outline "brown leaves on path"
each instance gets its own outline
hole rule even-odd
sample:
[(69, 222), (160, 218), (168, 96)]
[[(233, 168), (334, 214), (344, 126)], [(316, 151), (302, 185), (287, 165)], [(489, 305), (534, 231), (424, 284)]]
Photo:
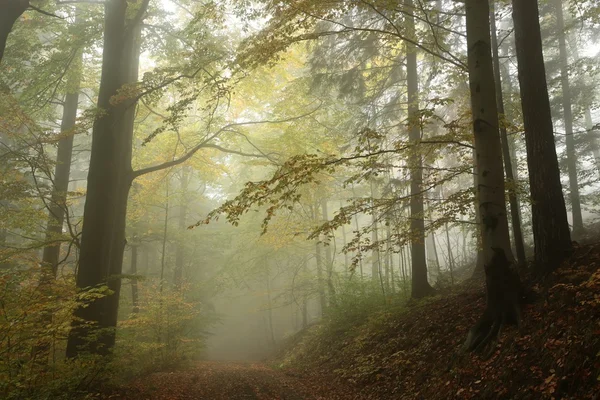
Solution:
[(308, 383), (303, 380), (280, 371), (274, 370), (261, 364), (222, 362), (198, 362), (188, 369), (166, 372), (155, 373), (139, 379), (133, 382), (118, 395), (111, 399), (126, 400), (316, 400), (359, 399), (352, 394), (345, 392), (346, 388), (336, 388), (331, 385), (331, 381), (326, 380), (321, 384), (315, 386), (315, 381)]

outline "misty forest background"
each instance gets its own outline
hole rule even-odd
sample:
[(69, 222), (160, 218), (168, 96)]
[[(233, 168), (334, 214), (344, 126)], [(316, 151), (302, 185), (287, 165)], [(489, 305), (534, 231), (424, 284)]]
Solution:
[[(600, 157), (599, 55), (600, 5), (596, 0), (489, 1), (485, 0), (363, 0), (341, 1), (299, 0), (0, 0), (0, 398), (72, 398), (87, 395), (103, 384), (119, 385), (136, 376), (202, 359), (257, 361), (273, 355), (304, 332), (332, 337), (362, 321), (472, 289), (486, 294), (466, 330), (455, 333), (465, 353), (488, 360), (502, 341), (504, 329), (530, 320), (523, 300), (534, 291), (548, 300), (549, 276), (598, 236)], [(593, 383), (599, 370), (597, 357), (587, 365)], [(597, 315), (600, 300), (592, 295), (589, 305)], [(588, 283), (596, 289), (600, 276), (594, 270)], [(597, 319), (590, 319), (589, 331), (600, 331)]]

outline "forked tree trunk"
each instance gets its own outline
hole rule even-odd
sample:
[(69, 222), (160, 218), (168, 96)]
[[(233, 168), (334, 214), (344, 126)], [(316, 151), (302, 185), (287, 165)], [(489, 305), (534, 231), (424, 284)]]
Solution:
[[(77, 288), (83, 289), (107, 286), (111, 293), (76, 309), (74, 322), (67, 343), (67, 357), (77, 357), (83, 350), (95, 354), (108, 355), (114, 345), (121, 283), (122, 266), (125, 243), (125, 227), (128, 195), (133, 176), (131, 162), (133, 127), (136, 99), (129, 99), (114, 104), (111, 100), (123, 85), (137, 81), (139, 57), (140, 20), (127, 20), (127, 2), (119, 0), (108, 0), (105, 4), (105, 27), (102, 72), (97, 106), (102, 112), (95, 119), (92, 136), (92, 149), (88, 180), (77, 282)], [(142, 2), (144, 8), (148, 3)]]
[(482, 350), (494, 341), (503, 325), (512, 322), (517, 323), (520, 318), (519, 289), (519, 277), (511, 268), (512, 255), (511, 251), (506, 207), (502, 157), (491, 50), (489, 7), (488, 0), (466, 0), (466, 17), (469, 79), (478, 179), (478, 203), (482, 224), (482, 236), (487, 295), (487, 305), (482, 317), (470, 331), (464, 346), (469, 350)]
[(521, 102), (523, 113), (530, 187), (532, 202), (532, 225), (535, 249), (535, 270), (540, 275), (544, 275), (554, 270), (572, 250), (567, 214), (560, 179), (560, 174), (556, 152), (542, 49), (542, 42), (539, 21), (538, 1), (529, 1), (513, 0), (513, 16), (520, 88)]
[[(424, 203), (423, 188), (423, 166), (422, 157), (417, 146), (421, 140), (420, 126), (418, 122), (419, 104), (417, 60), (417, 50), (413, 44), (405, 42), (407, 53), (406, 59), (408, 100), (409, 140), (414, 147), (409, 160), (410, 182), (410, 224), (412, 277), (411, 294), (412, 298), (422, 298), (433, 294), (434, 290), (428, 282), (425, 246)], [(412, 0), (404, 0), (406, 11), (406, 19), (405, 23), (408, 37), (415, 37), (414, 5)]]
[[(511, 186), (508, 192), (508, 197), (510, 206), (512, 227), (514, 242), (518, 265), (523, 268), (526, 264), (526, 259), (519, 210), (519, 205), (515, 189), (515, 178), (513, 175), (513, 169), (511, 155), (506, 127), (506, 123), (500, 123), (500, 134), (506, 179)], [(496, 25), (495, 21), (494, 2), (496, 0), (491, 0), (490, 5), (491, 41), (494, 69), (495, 86), (497, 106), (499, 115), (506, 120), (506, 115), (504, 107), (504, 100), (502, 90), (502, 84), (500, 67)]]

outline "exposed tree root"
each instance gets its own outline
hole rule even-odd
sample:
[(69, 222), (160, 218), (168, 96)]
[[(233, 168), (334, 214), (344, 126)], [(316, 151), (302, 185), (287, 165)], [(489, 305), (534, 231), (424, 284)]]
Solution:
[(487, 294), (487, 304), (484, 313), (480, 319), (470, 331), (464, 344), (464, 350), (479, 352), (488, 357), (493, 353), (497, 338), (504, 326), (512, 324), (519, 325), (521, 318), (520, 304), (521, 300), (521, 284), (517, 273), (513, 270), (503, 250), (494, 248), (494, 255), (489, 263), (485, 266)]

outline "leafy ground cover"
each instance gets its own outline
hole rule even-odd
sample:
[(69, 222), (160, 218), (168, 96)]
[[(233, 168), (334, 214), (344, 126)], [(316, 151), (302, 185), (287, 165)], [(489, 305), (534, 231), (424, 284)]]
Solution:
[(376, 310), (361, 321), (354, 318), (327, 320), (293, 337), (276, 358), (270, 361), (271, 367), (261, 364), (202, 362), (181, 370), (157, 373), (140, 378), (111, 398), (124, 400), (141, 399), (172, 400), (228, 399), (285, 400), (389, 399), (597, 399), (600, 389), (600, 243), (580, 247), (567, 263), (544, 283), (532, 286), (529, 303), (523, 306), (523, 324), (518, 328), (508, 328), (501, 333), (494, 352), (486, 360), (477, 354), (464, 353), (461, 348), (469, 329), (475, 322), (485, 304), (483, 282), (468, 281), (452, 291), (421, 302)]
[(508, 328), (501, 333), (495, 350), (487, 360), (476, 354), (468, 354), (461, 351), (462, 344), (485, 304), (483, 283), (465, 282), (459, 290), (419, 303), (409, 305), (407, 309), (378, 311), (362, 322), (358, 321), (341, 328), (325, 324), (314, 327), (294, 339), (294, 343), (279, 356), (277, 363), (282, 368), (295, 370), (298, 375), (309, 377), (308, 382), (319, 382), (310, 378), (332, 373), (337, 385), (349, 385), (358, 392), (357, 399), (597, 399), (600, 392), (600, 243), (580, 247), (566, 264), (544, 283), (533, 286), (530, 301), (523, 309), (523, 321), (520, 328)]

